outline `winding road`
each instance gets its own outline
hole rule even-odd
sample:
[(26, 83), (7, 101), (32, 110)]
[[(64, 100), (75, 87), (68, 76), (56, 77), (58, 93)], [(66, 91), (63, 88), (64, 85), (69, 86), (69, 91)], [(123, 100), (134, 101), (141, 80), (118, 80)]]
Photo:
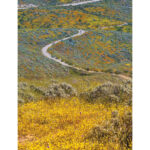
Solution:
[[(82, 68), (79, 68), (72, 65), (70, 65), (65, 62), (64, 62), (60, 59), (54, 57), (49, 53), (47, 51), (49, 48), (58, 43), (72, 38), (75, 37), (83, 35), (83, 34), (87, 32), (84, 30), (78, 30), (78, 33), (68, 37), (66, 37), (60, 40), (55, 41), (47, 45), (42, 48), (42, 54), (46, 57), (64, 66), (78, 70), (87, 72), (88, 73), (104, 73), (102, 72), (88, 71)], [(91, 1), (86, 1), (75, 3), (67, 3), (69, 4), (57, 5), (60, 6), (64, 6), (62, 7), (69, 6), (73, 6), (82, 5), (86, 4), (91, 3), (102, 1), (103, 0), (89, 0)], [(126, 25), (127, 25), (127, 23), (123, 23), (123, 24), (117, 26), (120, 27)], [(130, 77), (124, 76), (121, 78), (131, 79)], [(102, 27), (102, 29), (108, 28), (106, 27)]]
[[(75, 37), (83, 35), (83, 34), (87, 32), (84, 30), (78, 30), (78, 33), (68, 37), (64, 38), (60, 40), (55, 41), (43, 47), (42, 50), (41, 49), (43, 55), (48, 58), (55, 61), (55, 62), (59, 63), (64, 66), (68, 67), (82, 71), (84, 71), (90, 73), (103, 73), (101, 72), (89, 71), (91, 70), (88, 71), (82, 68), (79, 68), (72, 65), (70, 65), (64, 62), (60, 59), (53, 57), (47, 50), (54, 45), (58, 43), (72, 38)], [(126, 23), (121, 24), (123, 25), (117, 25), (120, 27), (128, 24)], [(102, 27), (102, 29), (106, 28), (108, 27)]]
[(64, 38), (60, 40), (58, 40), (47, 45), (42, 48), (42, 54), (46, 57), (52, 60), (54, 60), (54, 61), (59, 63), (64, 66), (68, 67), (72, 67), (72, 68), (74, 67), (66, 63), (61, 61), (61, 59), (57, 59), (57, 58), (51, 56), (51, 54), (47, 52), (48, 49), (54, 45), (62, 41), (64, 41), (74, 37), (83, 35), (85, 32), (84, 30), (78, 30), (78, 33), (68, 37)]
[(103, 0), (89, 0), (91, 1), (86, 1), (74, 3), (71, 3), (59, 5), (57, 6), (74, 6), (86, 4), (91, 3), (102, 1)]
[(38, 7), (38, 5), (30, 4), (21, 4), (23, 5), (19, 5), (18, 8), (19, 9), (23, 9), (36, 8)]
[[(103, 0), (88, 0), (90, 1), (86, 1), (74, 3), (71, 3), (59, 5), (56, 6), (64, 6), (62, 7), (69, 6), (73, 6), (82, 5), (86, 4), (91, 3), (102, 1)], [(22, 4), (24, 5), (20, 5), (19, 4), (18, 9), (25, 9), (34, 8), (38, 7), (38, 5), (30, 4)]]
[[(54, 45), (62, 41), (64, 41), (72, 38), (75, 37), (83, 35), (86, 31), (82, 30), (78, 30), (78, 33), (68, 37), (64, 38), (60, 40), (58, 40), (47, 45), (42, 48), (42, 54), (46, 57), (50, 59), (55, 61), (55, 62), (59, 63), (64, 66), (76, 69), (82, 71), (86, 71), (87, 72), (87, 70), (73, 66), (74, 65), (70, 65), (62, 61), (62, 60), (51, 56), (51, 54), (47, 52), (48, 49)], [(91, 73), (95, 71), (88, 71), (89, 72)]]
[[(72, 68), (77, 70), (82, 71), (89, 73), (104, 73), (102, 72), (90, 71), (89, 69), (89, 71), (82, 68), (77, 67), (72, 65), (70, 65), (65, 62), (64, 62), (60, 59), (54, 57), (49, 53), (47, 51), (49, 48), (58, 43), (72, 38), (75, 37), (83, 35), (83, 34), (87, 32), (84, 30), (78, 30), (78, 33), (71, 36), (67, 37), (64, 38), (53, 42), (47, 45), (42, 48), (42, 54), (49, 59), (50, 59), (66, 67)], [(71, 3), (59, 5), (56, 6), (59, 6), (65, 7), (72, 6), (83, 5), (85, 4), (99, 2), (103, 0), (89, 0), (87, 1), (79, 2), (75, 3)], [(28, 9), (33, 7), (37, 7), (39, 6), (32, 4), (28, 4), (30, 5), (23, 5), (19, 6), (18, 10), (19, 9)], [(117, 75), (120, 77), (126, 79), (130, 79), (132, 78), (122, 75)], [(116, 25), (119, 27), (126, 25), (128, 25), (128, 23), (124, 22), (126, 23), (124, 23), (120, 25)], [(103, 27), (100, 29), (104, 29), (108, 27)], [(113, 74), (111, 75), (115, 75), (117, 74)], [(111, 27), (113, 27), (112, 25)]]

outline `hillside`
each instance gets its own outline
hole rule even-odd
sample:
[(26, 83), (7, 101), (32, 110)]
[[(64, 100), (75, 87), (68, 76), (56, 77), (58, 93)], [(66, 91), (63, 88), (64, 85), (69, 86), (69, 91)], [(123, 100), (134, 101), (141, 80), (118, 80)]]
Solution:
[[(121, 150), (132, 150), (132, 0), (104, 0), (100, 1), (72, 0), (19, 0), (18, 7), (18, 150), (44, 150), (48, 149), (55, 150), (105, 150)], [(72, 5), (73, 2), (77, 5)], [(86, 4), (81, 2), (87, 2)]]
[(52, 55), (62, 59), (64, 62), (68, 62), (69, 64), (73, 64), (89, 70), (101, 71), (105, 72), (109, 71), (111, 72), (115, 72), (126, 73), (131, 74), (131, 70), (132, 68), (131, 63), (132, 59), (131, 54), (131, 35), (128, 33), (122, 33), (114, 31), (96, 31), (98, 32), (92, 31), (88, 31), (90, 32), (87, 32), (83, 35), (82, 36), (67, 40), (63, 42), (57, 44), (50, 48), (49, 51)]

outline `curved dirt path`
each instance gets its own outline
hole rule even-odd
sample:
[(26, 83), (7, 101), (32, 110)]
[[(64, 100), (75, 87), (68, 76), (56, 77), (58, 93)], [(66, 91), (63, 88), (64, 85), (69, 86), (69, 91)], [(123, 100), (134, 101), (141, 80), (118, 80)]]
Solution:
[(84, 34), (86, 32), (83, 30), (79, 30), (78, 33), (68, 37), (64, 38), (60, 40), (55, 41), (47, 45), (42, 48), (42, 54), (46, 57), (52, 60), (54, 60), (54, 61), (59, 63), (64, 66), (69, 67), (74, 67), (62, 61), (60, 60), (62, 59), (58, 59), (56, 58), (51, 56), (51, 54), (47, 52), (48, 49), (54, 45), (62, 41), (64, 41), (74, 37), (80, 36)]
[(102, 1), (103, 0), (90, 0), (88, 1), (79, 2), (75, 3), (71, 3), (59, 5), (57, 6), (74, 6), (86, 4), (91, 3)]
[[(102, 1), (103, 0), (89, 0), (87, 1), (80, 2), (72, 3), (65, 4), (57, 5), (58, 6), (64, 6), (62, 7), (67, 6), (73, 6), (82, 5), (86, 4), (91, 3)], [(21, 4), (23, 5), (19, 5), (18, 8), (19, 9), (25, 9), (34, 8), (38, 7), (38, 5), (30, 4)]]
[[(54, 45), (62, 41), (64, 41), (72, 38), (75, 37), (83, 35), (83, 34), (87, 32), (83, 30), (78, 30), (78, 33), (68, 37), (64, 38), (60, 40), (55, 41), (47, 45), (42, 48), (42, 54), (46, 57), (52, 60), (53, 60), (58, 63), (64, 66), (76, 69), (82, 71), (86, 71), (87, 73), (87, 71), (87, 70), (73, 66), (74, 65), (70, 65), (64, 62), (60, 59), (53, 57), (52, 56), (47, 50)], [(90, 72), (95, 72), (93, 71), (88, 71), (88, 72), (92, 73)]]
[[(86, 1), (73, 3), (71, 3), (59, 5), (56, 6), (64, 6), (62, 7), (69, 6), (73, 6), (82, 5), (86, 4), (91, 3), (102, 1), (103, 0), (90, 0)], [(25, 9), (34, 8), (38, 7), (38, 5), (30, 4), (21, 4), (23, 5), (19, 5), (18, 8), (19, 9)]]
[(36, 8), (38, 7), (38, 5), (30, 4), (23, 4), (18, 6), (18, 10), (23, 9)]
[[(87, 32), (84, 30), (78, 30), (78, 33), (68, 37), (64, 38), (60, 40), (55, 41), (47, 45), (42, 48), (42, 54), (46, 57), (52, 60), (53, 60), (58, 63), (62, 65), (70, 68), (75, 69), (79, 71), (83, 71), (87, 73), (103, 73), (105, 72), (101, 72), (91, 71), (89, 69), (89, 71), (82, 68), (77, 67), (72, 65), (70, 65), (62, 61), (62, 60), (52, 56), (47, 50), (54, 45), (58, 43), (72, 38), (75, 37), (83, 35), (83, 34)], [(117, 76), (123, 79), (127, 80), (131, 80), (131, 77), (120, 74), (119, 75), (114, 73), (112, 73), (113, 76)], [(123, 25), (122, 23), (122, 26), (127, 24), (125, 22)], [(117, 25), (120, 26), (121, 26), (121, 25)]]
[[(88, 73), (102, 73), (104, 72), (88, 71), (82, 68), (76, 67), (72, 65), (70, 65), (64, 62), (60, 59), (54, 57), (49, 53), (47, 51), (49, 48), (58, 43), (69, 39), (75, 37), (83, 35), (86, 31), (84, 30), (78, 30), (78, 33), (68, 37), (64, 38), (60, 40), (55, 41), (47, 45), (42, 48), (42, 54), (46, 57), (52, 60), (53, 60), (58, 63), (64, 66), (72, 68), (77, 70), (84, 71)], [(85, 1), (76, 3), (72, 3), (60, 5), (57, 6), (74, 6), (86, 4), (91, 3), (102, 1), (103, 0), (91, 0), (89, 1)], [(115, 75), (116, 75), (124, 79), (131, 79), (130, 77), (123, 75), (112, 74)], [(125, 26), (123, 25), (128, 25), (128, 23), (124, 22), (126, 23), (124, 23), (120, 25), (118, 25), (118, 27)], [(104, 29), (108, 27), (103, 27), (100, 29)]]
[[(84, 69), (76, 67), (72, 65), (70, 65), (62, 61), (62, 60), (52, 56), (49, 52), (47, 52), (48, 49), (54, 45), (58, 43), (72, 38), (75, 37), (83, 35), (83, 34), (87, 32), (84, 30), (78, 30), (78, 33), (68, 37), (64, 38), (60, 40), (55, 41), (47, 45), (42, 48), (42, 54), (46, 57), (52, 60), (54, 60), (54, 61), (59, 63), (64, 66), (74, 68), (75, 69), (84, 71), (92, 73), (91, 72), (95, 73), (94, 72), (96, 71), (88, 71)], [(123, 26), (128, 24), (129, 23), (124, 23), (120, 25), (117, 26), (119, 27)], [(103, 27), (100, 29), (104, 29), (108, 27)]]

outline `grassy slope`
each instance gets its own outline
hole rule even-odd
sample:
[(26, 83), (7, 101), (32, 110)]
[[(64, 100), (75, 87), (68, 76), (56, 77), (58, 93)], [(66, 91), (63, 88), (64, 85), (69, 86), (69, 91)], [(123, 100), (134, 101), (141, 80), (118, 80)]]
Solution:
[(101, 30), (96, 32), (92, 31), (86, 33), (85, 35), (68, 40), (64, 42), (59, 43), (50, 48), (49, 51), (53, 56), (60, 57), (66, 62), (70, 64), (75, 64), (73, 65), (79, 66), (83, 68), (89, 68), (90, 70), (105, 71), (109, 69), (111, 69), (113, 72), (118, 71), (122, 72), (127, 71), (131, 72), (131, 41), (131, 35), (128, 33), (112, 31), (103, 31)]
[(54, 62), (50, 60), (43, 56), (41, 51), (42, 47), (48, 44), (53, 41), (66, 37), (75, 33), (77, 32), (74, 30), (53, 29), (22, 29), (20, 30), (19, 31), (18, 37), (19, 39), (18, 45), (19, 55), (18, 62), (19, 78), (34, 79), (38, 79), (51, 78), (52, 74), (54, 76), (62, 76), (68, 74), (68, 69), (63, 67), (57, 63)]
[(103, 14), (102, 16), (100, 15), (98, 16), (91, 13), (87, 13), (82, 11), (83, 10), (72, 8), (74, 9), (61, 8), (57, 7), (56, 9), (55, 7), (53, 8), (54, 7), (47, 9), (42, 9), (38, 8), (27, 10), (23, 10), (19, 11), (19, 16), (18, 14), (19, 20), (19, 28), (70, 28), (89, 29), (96, 29), (100, 27), (107, 26), (118, 25), (123, 24), (123, 21), (118, 20), (111, 18), (105, 17)]
[[(131, 34), (120, 33), (121, 30), (126, 32), (130, 32), (131, 25), (120, 28), (106, 29), (109, 30), (118, 30), (119, 32), (113, 33), (113, 36), (106, 37), (106, 33), (100, 31), (99, 27), (106, 26), (118, 25), (126, 22), (131, 23), (131, 9), (127, 8), (132, 4), (130, 0), (126, 1), (123, 3), (117, 0), (108, 2), (104, 0), (103, 2), (86, 5), (75, 7), (68, 7), (64, 8), (56, 7), (52, 7), (46, 8), (46, 7), (26, 10), (20, 10), (18, 16), (18, 24), (19, 28), (24, 29), (24, 28), (28, 29), (55, 28), (74, 28), (90, 30), (96, 30), (94, 37), (89, 37), (91, 36), (85, 37), (84, 35), (85, 41), (86, 46), (91, 47), (93, 52), (97, 52), (97, 47), (100, 47), (100, 51), (107, 51), (108, 48), (114, 49), (118, 54), (118, 51), (123, 51), (122, 54), (116, 56), (124, 62), (124, 57), (128, 62), (132, 59), (127, 55), (131, 55)], [(33, 43), (33, 38), (36, 38), (37, 34), (33, 29), (33, 33), (31, 34), (27, 31), (24, 32), (25, 36), (24, 41), (26, 41), (25, 45), (21, 45), (25, 43), (20, 43), (21, 47), (19, 47), (19, 51), (23, 49), (28, 49)], [(47, 32), (49, 35), (42, 36), (43, 33), (41, 33), (42, 39), (39, 38), (37, 43), (33, 44), (36, 46), (36, 44), (41, 46), (49, 40), (49, 42), (52, 41), (57, 38), (57, 34), (56, 38), (52, 37), (50, 40), (51, 34)], [(100, 32), (105, 35), (102, 36), (103, 39), (102, 44), (92, 45), (96, 38), (100, 39), (99, 36)], [(117, 50), (118, 43), (120, 47), (120, 41), (123, 46)], [(102, 64), (102, 60), (98, 61), (96, 65), (98, 66), (98, 62)], [(75, 46), (78, 48), (81, 43), (77, 41), (79, 45)], [(104, 60), (108, 62), (112, 60), (111, 56), (111, 60), (108, 59)], [(19, 37), (24, 36), (20, 29), (21, 36)], [(88, 53), (89, 50), (87, 50), (83, 53)], [(52, 36), (56, 35), (57, 30)], [(115, 40), (117, 40), (112, 42), (112, 37)], [(114, 53), (112, 57), (115, 57)], [(123, 60), (121, 59), (123, 54)], [(53, 1), (48, 1), (51, 3)], [(119, 66), (116, 67), (120, 69)], [(29, 37), (32, 36), (32, 39)], [(98, 33), (96, 33), (98, 29)], [(123, 49), (125, 46), (125, 50)], [(28, 50), (24, 50), (24, 52), (26, 51)], [(94, 57), (94, 55), (90, 58)], [(86, 58), (82, 58), (83, 60)], [(95, 38), (93, 39), (90, 38)], [(83, 63), (84, 65), (84, 60)]]
[[(55, 56), (62, 57), (67, 62), (72, 63), (77, 65), (82, 63), (82, 67), (87, 68), (99, 70), (106, 70), (113, 67), (113, 71), (117, 71), (128, 72), (131, 74), (131, 39), (132, 41), (131, 32), (131, 9), (127, 7), (130, 6), (130, 1), (126, 1), (126, 4), (121, 3), (116, 1), (109, 3), (105, 1), (95, 4), (86, 5), (75, 7), (59, 8), (61, 7), (48, 7), (49, 5), (46, 6), (49, 8), (42, 7), (36, 9), (24, 10), (20, 10), (18, 15), (19, 19), (19, 28), (21, 29), (28, 28), (26, 29), (51, 28), (73, 28), (89, 30), (94, 30), (86, 36), (79, 37), (74, 41), (69, 43), (65, 42), (65, 46), (61, 44), (58, 48), (62, 47), (62, 49), (67, 49), (67, 57), (66, 59), (66, 54), (64, 50), (61, 53), (61, 49), (57, 50), (55, 48), (51, 50)], [(121, 27), (117, 27), (114, 25), (118, 25), (123, 23), (128, 21), (129, 25), (127, 26)], [(108, 30), (107, 32), (100, 29), (101, 27), (106, 26), (113, 26), (113, 27), (104, 30)], [(48, 38), (43, 36), (40, 42), (38, 38), (39, 43), (37, 43), (38, 47), (43, 40), (48, 41)], [(30, 40), (26, 44), (23, 48), (27, 49), (28, 43), (30, 46)], [(33, 29), (32, 36), (36, 38), (36, 34)], [(27, 41), (26, 37), (32, 35), (27, 33), (25, 40)], [(74, 58), (69, 61), (68, 58)], [(48, 71), (46, 75), (52, 72)], [(59, 65), (56, 66), (61, 69)], [(115, 31), (109, 31), (113, 29)], [(53, 38), (49, 42), (55, 39)], [(82, 45), (84, 42), (84, 48)], [(75, 56), (79, 54), (79, 57)], [(44, 78), (46, 76), (42, 74)], [(45, 69), (49, 70), (48, 67)], [(55, 70), (56, 67), (52, 69)]]

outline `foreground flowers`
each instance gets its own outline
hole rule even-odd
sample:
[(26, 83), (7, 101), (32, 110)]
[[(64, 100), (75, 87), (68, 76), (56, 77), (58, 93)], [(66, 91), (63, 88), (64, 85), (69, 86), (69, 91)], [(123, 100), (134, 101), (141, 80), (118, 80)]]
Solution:
[[(49, 100), (45, 101), (34, 102), (26, 104), (19, 106), (18, 114), (19, 114), (18, 118), (19, 122), (18, 128), (19, 134), (19, 150), (44, 150), (48, 149), (53, 150), (58, 150), (62, 149), (67, 150), (88, 149), (86, 150), (94, 149), (98, 150), (103, 149), (118, 149), (116, 150), (125, 149), (131, 149), (132, 131), (131, 106), (127, 106), (118, 104), (114, 104), (110, 105), (106, 104), (91, 104), (77, 98), (72, 98), (70, 99), (63, 99), (52, 101)], [(129, 132), (129, 134), (125, 135), (124, 132)]]

